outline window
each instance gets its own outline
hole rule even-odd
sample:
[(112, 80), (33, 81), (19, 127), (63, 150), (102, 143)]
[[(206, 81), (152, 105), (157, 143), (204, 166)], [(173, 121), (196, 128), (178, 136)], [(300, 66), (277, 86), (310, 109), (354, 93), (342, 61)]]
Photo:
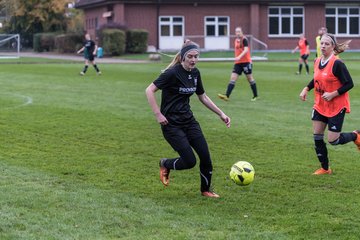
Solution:
[(184, 23), (184, 19), (183, 17), (173, 16), (161, 16), (160, 19), (160, 36), (183, 36)]
[(89, 18), (85, 20), (86, 28), (87, 29), (98, 29), (98, 19), (97, 17), (95, 18)]
[(205, 35), (208, 36), (229, 36), (229, 17), (225, 17), (221, 16), (217, 17), (218, 16), (207, 16), (209, 17), (205, 17)]
[(304, 32), (304, 7), (269, 7), (268, 12), (269, 26), (268, 30), (270, 36), (289, 36), (298, 35)]
[(327, 7), (326, 10), (326, 27), (328, 28), (328, 32), (333, 33), (337, 35), (359, 35), (360, 33), (359, 28), (360, 8), (358, 7)]

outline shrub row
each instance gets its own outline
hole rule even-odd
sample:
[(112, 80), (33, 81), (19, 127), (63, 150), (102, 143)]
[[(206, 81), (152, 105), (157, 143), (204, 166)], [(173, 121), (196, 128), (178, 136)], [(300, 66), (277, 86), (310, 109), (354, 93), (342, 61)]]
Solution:
[[(147, 49), (148, 31), (140, 29), (135, 29), (126, 31), (118, 29), (103, 29), (99, 35), (99, 43), (103, 50), (105, 55), (117, 56), (126, 53), (124, 52), (133, 53), (145, 53)], [(79, 49), (82, 45), (83, 39), (83, 35), (75, 34), (44, 33), (39, 33), (34, 35), (34, 51), (39, 52), (47, 51), (51, 51), (55, 50), (61, 53), (73, 53)]]
[(104, 29), (102, 32), (100, 37), (102, 46), (105, 54), (110, 55), (120, 55), (125, 52), (130, 53), (143, 53), (147, 51), (148, 31), (140, 29), (135, 29), (126, 31), (118, 29)]
[(62, 53), (74, 53), (78, 47), (82, 45), (83, 37), (82, 35), (76, 34), (70, 34), (50, 33), (36, 33), (38, 34), (34, 34), (33, 43), (33, 47), (34, 51), (39, 52), (49, 51), (53, 51), (55, 50)]

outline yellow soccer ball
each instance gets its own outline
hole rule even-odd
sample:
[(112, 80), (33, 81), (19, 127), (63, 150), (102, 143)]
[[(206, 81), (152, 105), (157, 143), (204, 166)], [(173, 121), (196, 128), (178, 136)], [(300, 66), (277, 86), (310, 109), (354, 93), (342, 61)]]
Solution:
[(232, 165), (229, 175), (232, 180), (232, 181), (238, 185), (239, 185), (243, 186), (248, 185), (253, 182), (255, 174), (255, 171), (253, 167), (249, 162), (243, 161), (239, 161)]

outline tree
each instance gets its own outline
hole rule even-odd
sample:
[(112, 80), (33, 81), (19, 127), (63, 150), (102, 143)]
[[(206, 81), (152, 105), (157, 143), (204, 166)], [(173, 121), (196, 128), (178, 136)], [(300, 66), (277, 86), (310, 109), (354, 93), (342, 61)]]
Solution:
[(0, 3), (9, 6), (10, 16), (11, 16), (9, 20), (5, 25), (6, 31), (10, 33), (20, 33), (23, 41), (22, 46), (32, 46), (32, 38), (35, 33), (46, 32), (61, 32), (66, 31), (67, 21), (66, 12), (68, 3), (73, 2), (70, 0), (0, 0)]

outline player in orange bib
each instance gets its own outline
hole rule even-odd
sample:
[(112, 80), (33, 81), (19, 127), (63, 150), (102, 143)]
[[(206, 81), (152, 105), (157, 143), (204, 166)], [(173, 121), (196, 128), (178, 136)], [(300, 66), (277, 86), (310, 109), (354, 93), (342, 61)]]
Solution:
[(297, 75), (301, 74), (303, 63), (305, 64), (306, 69), (306, 73), (309, 74), (309, 71), (308, 58), (310, 54), (309, 44), (304, 35), (305, 34), (300, 34), (298, 44), (293, 50), (292, 53), (295, 53), (299, 48), (300, 54), (299, 63), (298, 72), (296, 72)]
[(322, 56), (316, 59), (314, 66), (314, 77), (310, 82), (307, 87), (304, 88), (300, 94), (300, 99), (305, 101), (309, 90), (314, 89), (315, 99), (312, 115), (314, 140), (316, 153), (322, 167), (313, 172), (316, 175), (331, 174), (332, 172), (329, 166), (328, 151), (324, 139), (324, 133), (327, 125), (328, 127), (328, 142), (332, 145), (345, 144), (352, 141), (356, 144), (360, 151), (360, 131), (356, 130), (352, 132), (343, 133), (342, 130), (345, 114), (350, 112), (350, 101), (348, 91), (354, 86), (353, 81), (344, 63), (336, 56), (347, 48), (350, 41), (339, 44), (332, 34), (324, 34), (320, 41)]
[(227, 89), (226, 94), (218, 94), (218, 98), (228, 101), (231, 94), (235, 86), (235, 84), (239, 76), (244, 72), (252, 90), (253, 94), (251, 101), (256, 101), (258, 97), (257, 90), (256, 82), (252, 74), (252, 63), (248, 41), (244, 35), (240, 26), (235, 29), (236, 36), (235, 43), (235, 63), (233, 69)]

